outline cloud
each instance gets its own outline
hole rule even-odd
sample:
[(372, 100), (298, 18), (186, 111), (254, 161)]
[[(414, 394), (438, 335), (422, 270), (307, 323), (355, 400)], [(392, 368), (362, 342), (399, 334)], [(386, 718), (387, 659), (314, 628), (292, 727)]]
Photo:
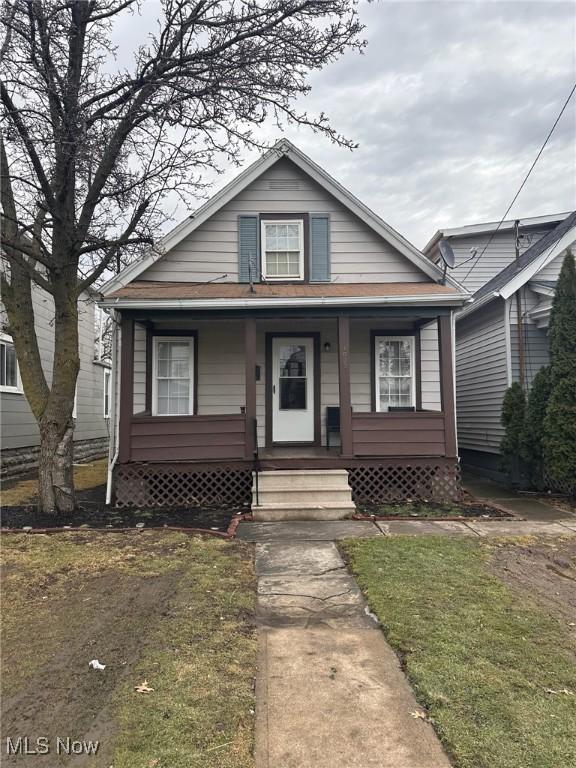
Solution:
[[(364, 55), (350, 53), (311, 78), (312, 91), (300, 104), (313, 112), (327, 112), (335, 128), (361, 145), (353, 154), (304, 129), (288, 128), (285, 134), (409, 240), (422, 247), (437, 228), (498, 219), (503, 215), (553, 123), (576, 78), (574, 43), (576, 36), (576, 11), (573, 2), (490, 2), (451, 1), (406, 2), (362, 2), (359, 7), (369, 45)], [(575, 96), (510, 215), (528, 216), (552, 213), (576, 208), (576, 100)], [(152, 26), (156, 3), (148, 0), (139, 24), (130, 19), (126, 32), (138, 28), (141, 35)], [(270, 140), (280, 137), (276, 125), (263, 126), (261, 136)], [(218, 180), (218, 188), (238, 172), (233, 169)], [(246, 163), (256, 158), (253, 153), (246, 153)]]

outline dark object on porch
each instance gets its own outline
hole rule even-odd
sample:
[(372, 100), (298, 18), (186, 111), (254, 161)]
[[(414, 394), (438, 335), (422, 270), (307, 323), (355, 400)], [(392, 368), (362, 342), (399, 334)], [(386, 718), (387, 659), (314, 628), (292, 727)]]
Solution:
[(340, 433), (340, 406), (326, 406), (326, 446), (328, 451), (330, 448), (330, 437), (331, 433)]

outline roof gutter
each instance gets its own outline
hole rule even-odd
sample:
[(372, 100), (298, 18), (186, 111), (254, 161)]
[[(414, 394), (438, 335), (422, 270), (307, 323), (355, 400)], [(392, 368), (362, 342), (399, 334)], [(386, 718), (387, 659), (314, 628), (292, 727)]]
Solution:
[(406, 306), (429, 304), (437, 306), (460, 306), (471, 298), (466, 294), (451, 295), (422, 295), (385, 297), (276, 297), (253, 299), (225, 298), (203, 299), (150, 299), (106, 298), (99, 303), (103, 308), (127, 309), (220, 309), (224, 310), (233, 309), (303, 308), (310, 307), (387, 306), (385, 305)]
[(462, 318), (471, 314), (495, 298), (504, 298), (500, 292), (491, 292), (477, 300), (471, 299), (461, 311), (457, 313), (456, 318), (458, 320), (462, 319)]

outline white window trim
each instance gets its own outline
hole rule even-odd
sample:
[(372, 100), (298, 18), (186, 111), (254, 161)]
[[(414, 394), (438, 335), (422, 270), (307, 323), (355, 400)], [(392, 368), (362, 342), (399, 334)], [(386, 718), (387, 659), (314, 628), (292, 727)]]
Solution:
[[(152, 415), (162, 418), (166, 416), (179, 416), (194, 415), (194, 371), (195, 349), (196, 338), (194, 335), (186, 336), (160, 336), (153, 336), (152, 352), (153, 350), (152, 361)], [(190, 351), (189, 360), (189, 410), (187, 414), (158, 414), (157, 409), (157, 366), (158, 344), (161, 342), (182, 342), (185, 341), (189, 344)]]
[[(104, 419), (110, 419), (111, 396), (112, 398), (111, 385), (111, 371), (109, 368), (105, 368), (103, 372), (103, 415)], [(106, 411), (106, 400), (107, 388), (108, 390), (108, 414)]]
[(416, 407), (416, 362), (415, 357), (416, 339), (414, 334), (404, 334), (395, 336), (381, 335), (374, 336), (374, 357), (375, 363), (374, 367), (375, 379), (375, 404), (376, 412), (381, 412), (388, 413), (388, 410), (382, 411), (380, 407), (380, 384), (378, 347), (381, 340), (388, 341), (403, 341), (410, 340), (411, 378), (411, 401), (409, 407)]
[[(304, 280), (304, 221), (300, 218), (294, 219), (261, 219), (261, 257), (262, 273), (265, 280), (270, 282), (283, 281), (300, 281)], [(270, 277), (267, 273), (266, 246), (266, 226), (271, 225), (286, 225), (289, 224), (297, 224), (299, 228), (299, 249), (300, 253), (299, 264), (299, 272), (298, 276), (291, 275), (279, 276), (275, 275)]]
[[(18, 394), (22, 395), (23, 391), (20, 374), (19, 364), (16, 357), (16, 386), (0, 385), (0, 392), (4, 392)], [(13, 338), (9, 335), (4, 333), (0, 333), (0, 342), (5, 342), (14, 345)]]

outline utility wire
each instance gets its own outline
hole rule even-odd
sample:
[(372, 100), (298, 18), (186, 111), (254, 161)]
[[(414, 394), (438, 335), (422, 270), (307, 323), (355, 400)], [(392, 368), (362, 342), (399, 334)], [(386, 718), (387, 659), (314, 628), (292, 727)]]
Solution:
[(523, 180), (515, 195), (488, 241), (480, 253), (470, 267), (466, 275), (461, 282), (465, 282), (489, 246), (505, 220), (509, 212), (519, 196), (545, 148), (576, 90), (576, 84), (575, 82), (555, 121), (530, 168)]

